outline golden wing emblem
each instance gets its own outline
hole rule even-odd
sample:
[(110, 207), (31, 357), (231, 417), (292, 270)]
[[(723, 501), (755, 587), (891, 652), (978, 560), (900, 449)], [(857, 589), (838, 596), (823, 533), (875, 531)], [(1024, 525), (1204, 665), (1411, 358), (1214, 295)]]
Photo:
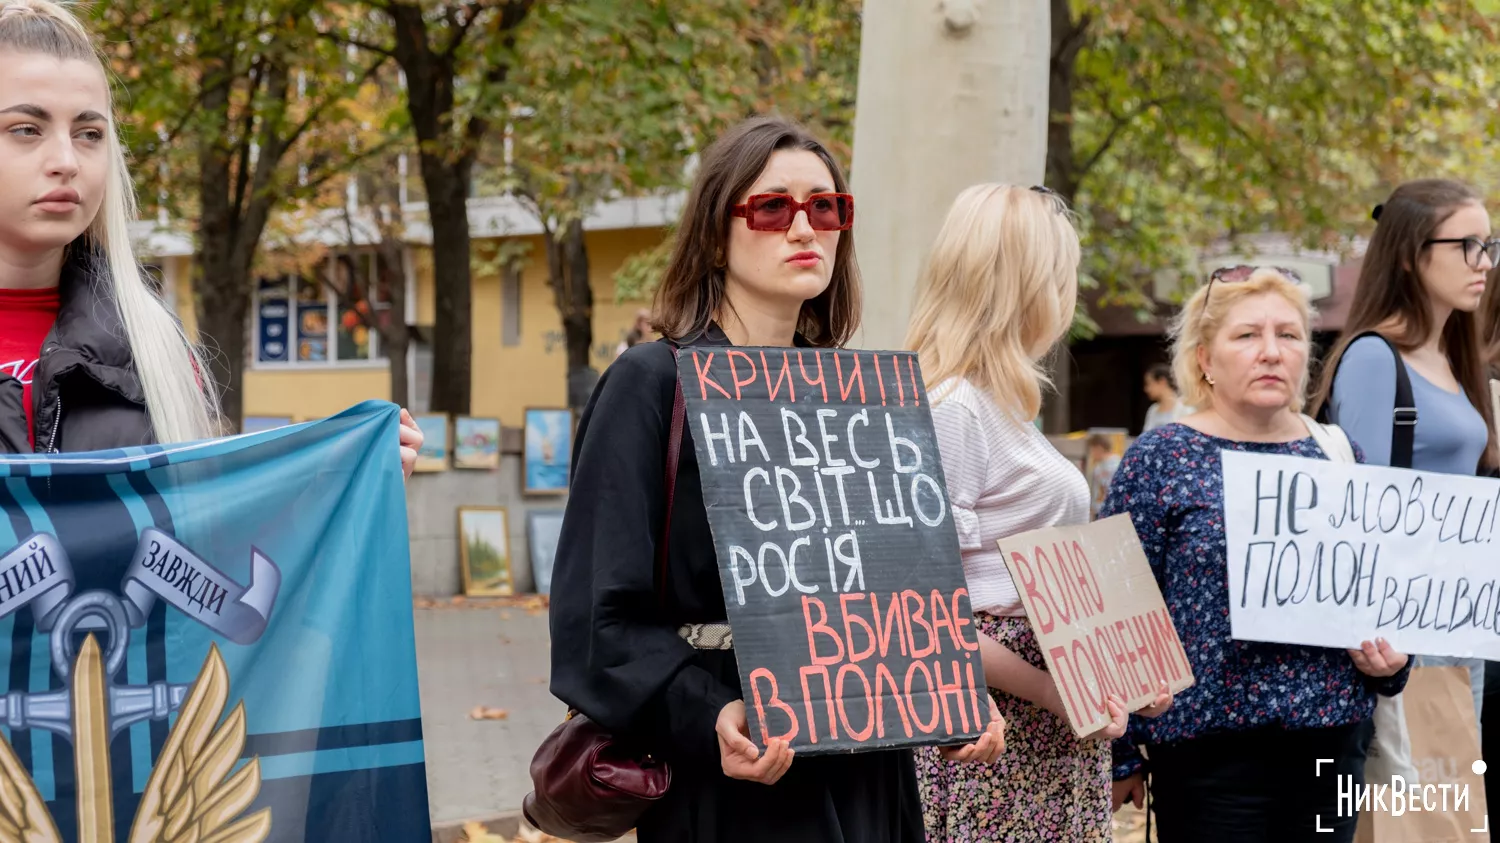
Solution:
[[(216, 646), (212, 644), (199, 675), (182, 707), (143, 792), (128, 843), (261, 843), (271, 830), (271, 812), (267, 809), (236, 819), (257, 797), (260, 785), (259, 758), (254, 758), (230, 775), (244, 747), (246, 731), (243, 703), (239, 703), (220, 724), (229, 689), (228, 671)], [(57, 838), (37, 837), (38, 842)], [(8, 801), (3, 790), (0, 799)]]
[(7, 740), (0, 735), (0, 840), (28, 843), (61, 843), (61, 839), (45, 803), (27, 771), (22, 766)]

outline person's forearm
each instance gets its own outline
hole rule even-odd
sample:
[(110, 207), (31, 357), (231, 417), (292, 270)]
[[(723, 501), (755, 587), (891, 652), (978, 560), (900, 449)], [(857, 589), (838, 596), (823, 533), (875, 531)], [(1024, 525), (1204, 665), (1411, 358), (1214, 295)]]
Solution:
[(981, 659), (987, 682), (989, 686), (1030, 702), (1060, 716), (1064, 716), (1056, 686), (1049, 673), (1034, 667), (1013, 651), (981, 632), (978, 636)]

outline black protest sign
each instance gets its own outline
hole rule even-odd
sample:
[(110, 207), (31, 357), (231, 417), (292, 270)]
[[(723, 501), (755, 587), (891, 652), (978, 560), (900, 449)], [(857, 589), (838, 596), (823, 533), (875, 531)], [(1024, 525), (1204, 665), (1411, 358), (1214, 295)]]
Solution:
[(802, 753), (847, 752), (899, 746), (966, 743), (981, 734), (989, 717), (976, 633), (925, 389), (914, 354), (775, 348), (685, 348), (678, 360), (692, 434), (753, 736), (761, 745), (780, 737)]

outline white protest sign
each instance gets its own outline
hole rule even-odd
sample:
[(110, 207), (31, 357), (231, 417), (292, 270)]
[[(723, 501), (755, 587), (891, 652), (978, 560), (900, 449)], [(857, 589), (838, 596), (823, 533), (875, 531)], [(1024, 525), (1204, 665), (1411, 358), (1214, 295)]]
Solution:
[(1235, 639), (1347, 648), (1383, 636), (1399, 653), (1500, 659), (1500, 546), (1495, 543), (1497, 513), (1500, 509), (1500, 482), (1483, 478), (1226, 450), (1222, 453), (1226, 541), (1232, 634)]

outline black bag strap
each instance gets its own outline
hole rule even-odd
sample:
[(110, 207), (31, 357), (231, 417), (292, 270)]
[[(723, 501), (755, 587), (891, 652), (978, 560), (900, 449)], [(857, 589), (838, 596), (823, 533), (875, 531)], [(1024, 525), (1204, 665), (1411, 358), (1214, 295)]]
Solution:
[[(665, 477), (666, 509), (660, 539), (657, 545), (657, 566), (656, 577), (659, 602), (663, 607), (667, 606), (669, 589), (667, 580), (670, 531), (676, 484), (686, 414), (685, 401), (681, 379), (674, 374), (675, 388), (672, 415), (665, 464)], [(674, 357), (674, 365), (679, 355), (679, 347), (674, 343), (669, 343)]]
[[(1388, 338), (1376, 331), (1367, 331), (1355, 337), (1346, 349), (1365, 337), (1375, 337), (1381, 340), (1391, 352), (1395, 360), (1396, 386), (1392, 415), (1391, 452), (1390, 466), (1402, 468), (1412, 468), (1415, 430), (1418, 418), (1410, 377), (1400, 351)], [(1329, 402), (1325, 402), (1323, 416), (1328, 414)]]

